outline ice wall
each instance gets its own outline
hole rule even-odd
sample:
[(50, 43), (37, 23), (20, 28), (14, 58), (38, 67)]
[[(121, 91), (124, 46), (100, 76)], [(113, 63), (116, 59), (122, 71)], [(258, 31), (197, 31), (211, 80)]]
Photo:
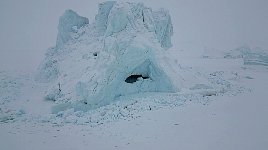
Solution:
[(110, 11), (115, 3), (117, 2), (114, 1), (108, 1), (104, 3), (100, 3), (99, 6), (98, 13), (95, 17), (96, 23), (96, 25), (98, 29), (101, 33), (102, 34), (104, 34), (106, 32), (107, 26), (108, 17), (110, 13)]
[(170, 15), (169, 15), (168, 11), (164, 10), (165, 9), (161, 9), (158, 11), (154, 12), (155, 28), (155, 32), (157, 36), (158, 41), (160, 42), (162, 47), (165, 48), (170, 48), (172, 46), (171, 41), (171, 37), (173, 34), (173, 27), (171, 21)]
[(138, 32), (142, 32), (145, 28), (149, 32), (154, 32), (155, 35), (162, 47), (166, 49), (170, 48), (172, 46), (171, 41), (171, 37), (173, 34), (173, 28), (170, 15), (169, 15), (168, 11), (162, 8), (157, 11), (152, 11), (152, 9), (144, 6), (142, 3), (117, 3), (113, 1), (110, 1), (99, 4), (99, 11), (95, 18), (96, 20), (97, 28), (99, 28), (100, 32), (105, 32), (105, 36), (110, 36), (123, 30), (126, 30), (130, 28)]

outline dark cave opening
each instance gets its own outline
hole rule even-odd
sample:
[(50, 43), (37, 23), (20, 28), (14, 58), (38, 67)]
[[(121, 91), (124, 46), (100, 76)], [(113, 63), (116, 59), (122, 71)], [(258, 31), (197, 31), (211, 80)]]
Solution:
[(150, 77), (139, 75), (132, 75), (128, 77), (127, 77), (125, 81), (127, 83), (133, 83), (137, 81), (138, 79), (138, 78), (142, 77), (143, 79), (147, 79)]

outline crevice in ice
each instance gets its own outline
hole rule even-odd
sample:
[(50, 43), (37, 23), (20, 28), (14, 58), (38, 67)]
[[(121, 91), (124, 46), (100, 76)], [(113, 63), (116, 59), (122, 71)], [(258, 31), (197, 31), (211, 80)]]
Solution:
[(97, 52), (94, 52), (93, 55), (94, 56), (96, 57), (98, 54)]
[(145, 79), (149, 79), (149, 77), (148, 76), (136, 75), (130, 75), (130, 76), (126, 78), (125, 82), (128, 83), (133, 83), (138, 81), (139, 79), (140, 78)]

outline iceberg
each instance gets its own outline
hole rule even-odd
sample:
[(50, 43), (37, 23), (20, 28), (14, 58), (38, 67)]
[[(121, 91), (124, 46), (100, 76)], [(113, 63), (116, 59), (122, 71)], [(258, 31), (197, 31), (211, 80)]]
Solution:
[(182, 79), (177, 75), (178, 71), (172, 70), (165, 52), (172, 46), (171, 41), (171, 37), (173, 33), (173, 28), (171, 18), (167, 10), (163, 9), (155, 11), (145, 6), (141, 3), (121, 3), (113, 1), (108, 1), (99, 4), (99, 11), (91, 25), (87, 19), (78, 15), (74, 11), (68, 10), (61, 16), (59, 21), (57, 43), (55, 47), (48, 49), (45, 59), (40, 65), (37, 77), (43, 81), (52, 85), (46, 90), (45, 98), (53, 100), (57, 105), (53, 109), (53, 113), (70, 108), (77, 110), (85, 110), (94, 109), (109, 104), (118, 100), (123, 96), (153, 92), (173, 93), (180, 91)]

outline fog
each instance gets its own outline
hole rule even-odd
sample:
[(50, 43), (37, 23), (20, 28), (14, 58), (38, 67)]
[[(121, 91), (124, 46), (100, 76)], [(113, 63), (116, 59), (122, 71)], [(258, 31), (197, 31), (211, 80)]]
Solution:
[[(155, 9), (162, 7), (168, 9), (171, 15), (174, 27), (173, 43), (174, 48), (188, 50), (192, 49), (201, 50), (205, 48), (220, 50), (226, 50), (233, 49), (240, 46), (247, 45), (253, 47), (260, 47), (266, 50), (268, 49), (268, 1), (266, 0), (175, 0), (155, 1), (149, 0), (143, 0), (144, 4)], [(0, 0), (0, 40), (1, 44), (0, 53), (0, 70), (15, 70), (34, 71), (42, 59), (47, 48), (55, 45), (57, 33), (58, 18), (63, 14), (64, 10), (68, 9), (72, 9), (82, 16), (88, 17), (90, 22), (94, 22), (94, 17), (97, 13), (99, 0), (78, 0), (74, 1), (70, 0), (44, 0)]]

